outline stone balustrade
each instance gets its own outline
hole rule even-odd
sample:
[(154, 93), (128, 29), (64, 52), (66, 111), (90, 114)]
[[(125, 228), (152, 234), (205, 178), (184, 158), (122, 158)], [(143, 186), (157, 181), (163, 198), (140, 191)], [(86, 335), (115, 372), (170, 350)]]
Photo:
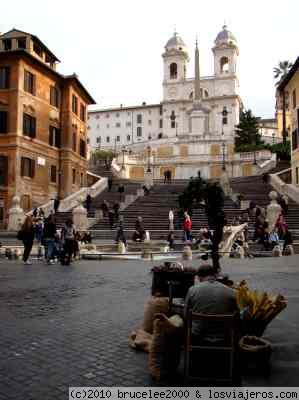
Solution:
[(299, 187), (295, 185), (286, 183), (280, 178), (280, 175), (285, 173), (289, 170), (287, 169), (288, 170), (284, 170), (279, 173), (275, 174), (270, 174), (270, 184), (274, 187), (276, 191), (282, 195), (285, 195), (291, 199), (298, 204), (299, 204)]

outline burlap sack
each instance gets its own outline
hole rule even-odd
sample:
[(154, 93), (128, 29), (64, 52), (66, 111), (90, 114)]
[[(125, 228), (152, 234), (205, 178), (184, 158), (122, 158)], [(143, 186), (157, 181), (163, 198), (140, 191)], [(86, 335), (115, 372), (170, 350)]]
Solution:
[(180, 361), (180, 354), (183, 337), (183, 322), (182, 318), (176, 315), (169, 318), (163, 314), (157, 314), (154, 323), (154, 331), (152, 340), (149, 351), (149, 370), (152, 377), (159, 381), (164, 377), (170, 376), (175, 373)]
[(287, 245), (285, 249), (284, 254), (286, 256), (294, 255), (294, 249), (292, 245)]
[(131, 333), (129, 337), (129, 342), (130, 346), (136, 350), (147, 352), (149, 352), (149, 350), (152, 340), (152, 335), (146, 332), (142, 329), (137, 329)]
[(280, 257), (282, 256), (282, 252), (280, 247), (281, 246), (278, 245), (274, 246), (274, 247), (272, 251), (272, 256), (275, 257)]
[(155, 314), (162, 313), (166, 315), (170, 314), (169, 313), (169, 301), (168, 297), (151, 297), (145, 305), (144, 313), (143, 330), (151, 334), (153, 333), (153, 325)]

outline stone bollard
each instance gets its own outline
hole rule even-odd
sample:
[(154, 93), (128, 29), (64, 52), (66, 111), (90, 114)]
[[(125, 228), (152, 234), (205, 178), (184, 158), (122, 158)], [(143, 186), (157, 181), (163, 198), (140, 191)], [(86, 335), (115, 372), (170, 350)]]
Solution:
[(269, 232), (273, 231), (274, 228), (279, 215), (280, 215), (282, 210), (280, 205), (277, 202), (277, 192), (275, 191), (271, 191), (269, 194), (269, 196), (271, 200), (270, 204), (267, 207), (267, 218), (269, 225)]
[(75, 226), (78, 231), (86, 231), (88, 228), (88, 224), (87, 211), (85, 207), (83, 207), (83, 203), (84, 199), (82, 198), (80, 198), (79, 202), (80, 202), (79, 206), (75, 207), (73, 210), (73, 222)]
[(118, 253), (121, 254), (125, 254), (126, 252), (126, 248), (125, 244), (121, 241), (118, 243), (117, 250), (118, 248)]
[(8, 214), (9, 214), (8, 221), (8, 226), (7, 230), (10, 231), (19, 231), (23, 223), (25, 218), (25, 214), (23, 210), (20, 206), (20, 200), (19, 196), (14, 196), (12, 200), (12, 207), (9, 209)]

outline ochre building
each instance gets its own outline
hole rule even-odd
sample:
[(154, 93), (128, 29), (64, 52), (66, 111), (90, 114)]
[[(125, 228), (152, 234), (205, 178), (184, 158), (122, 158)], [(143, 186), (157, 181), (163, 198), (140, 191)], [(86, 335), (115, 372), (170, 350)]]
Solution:
[(291, 133), (291, 157), (292, 179), (293, 184), (299, 185), (299, 56), (292, 67), (284, 78), (281, 82), (278, 87), (278, 91), (281, 97), (285, 97), (286, 101), (286, 105), (288, 112), (288, 116), (289, 130)]
[(14, 29), (0, 36), (0, 227), (4, 227), (13, 196), (18, 195), (21, 199), (21, 205), (25, 211), (42, 204), (58, 195), (63, 198), (85, 186), (87, 166), (86, 156), (87, 146), (87, 132), (86, 127), (87, 105), (94, 104), (94, 100), (81, 83), (76, 75), (64, 76), (56, 71), (56, 66), (59, 60), (37, 37), (31, 34)]

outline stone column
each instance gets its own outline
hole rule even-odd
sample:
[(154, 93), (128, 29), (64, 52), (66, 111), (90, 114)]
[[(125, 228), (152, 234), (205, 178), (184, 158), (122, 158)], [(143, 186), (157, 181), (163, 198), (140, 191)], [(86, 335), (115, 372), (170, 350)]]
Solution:
[(269, 194), (269, 196), (271, 200), (270, 204), (267, 207), (267, 218), (269, 225), (269, 231), (271, 232), (274, 228), (274, 227), (279, 215), (280, 215), (282, 210), (280, 205), (277, 202), (277, 192), (275, 191), (271, 191)]
[(23, 210), (20, 206), (20, 200), (19, 196), (14, 196), (12, 200), (12, 206), (8, 212), (9, 216), (8, 221), (8, 231), (17, 231), (20, 229), (23, 222), (25, 218), (25, 214)]
[(82, 199), (81, 197), (79, 206), (75, 207), (73, 210), (73, 222), (75, 226), (76, 230), (82, 231), (86, 231), (88, 228), (88, 224), (87, 211), (85, 207), (83, 207), (83, 197)]

